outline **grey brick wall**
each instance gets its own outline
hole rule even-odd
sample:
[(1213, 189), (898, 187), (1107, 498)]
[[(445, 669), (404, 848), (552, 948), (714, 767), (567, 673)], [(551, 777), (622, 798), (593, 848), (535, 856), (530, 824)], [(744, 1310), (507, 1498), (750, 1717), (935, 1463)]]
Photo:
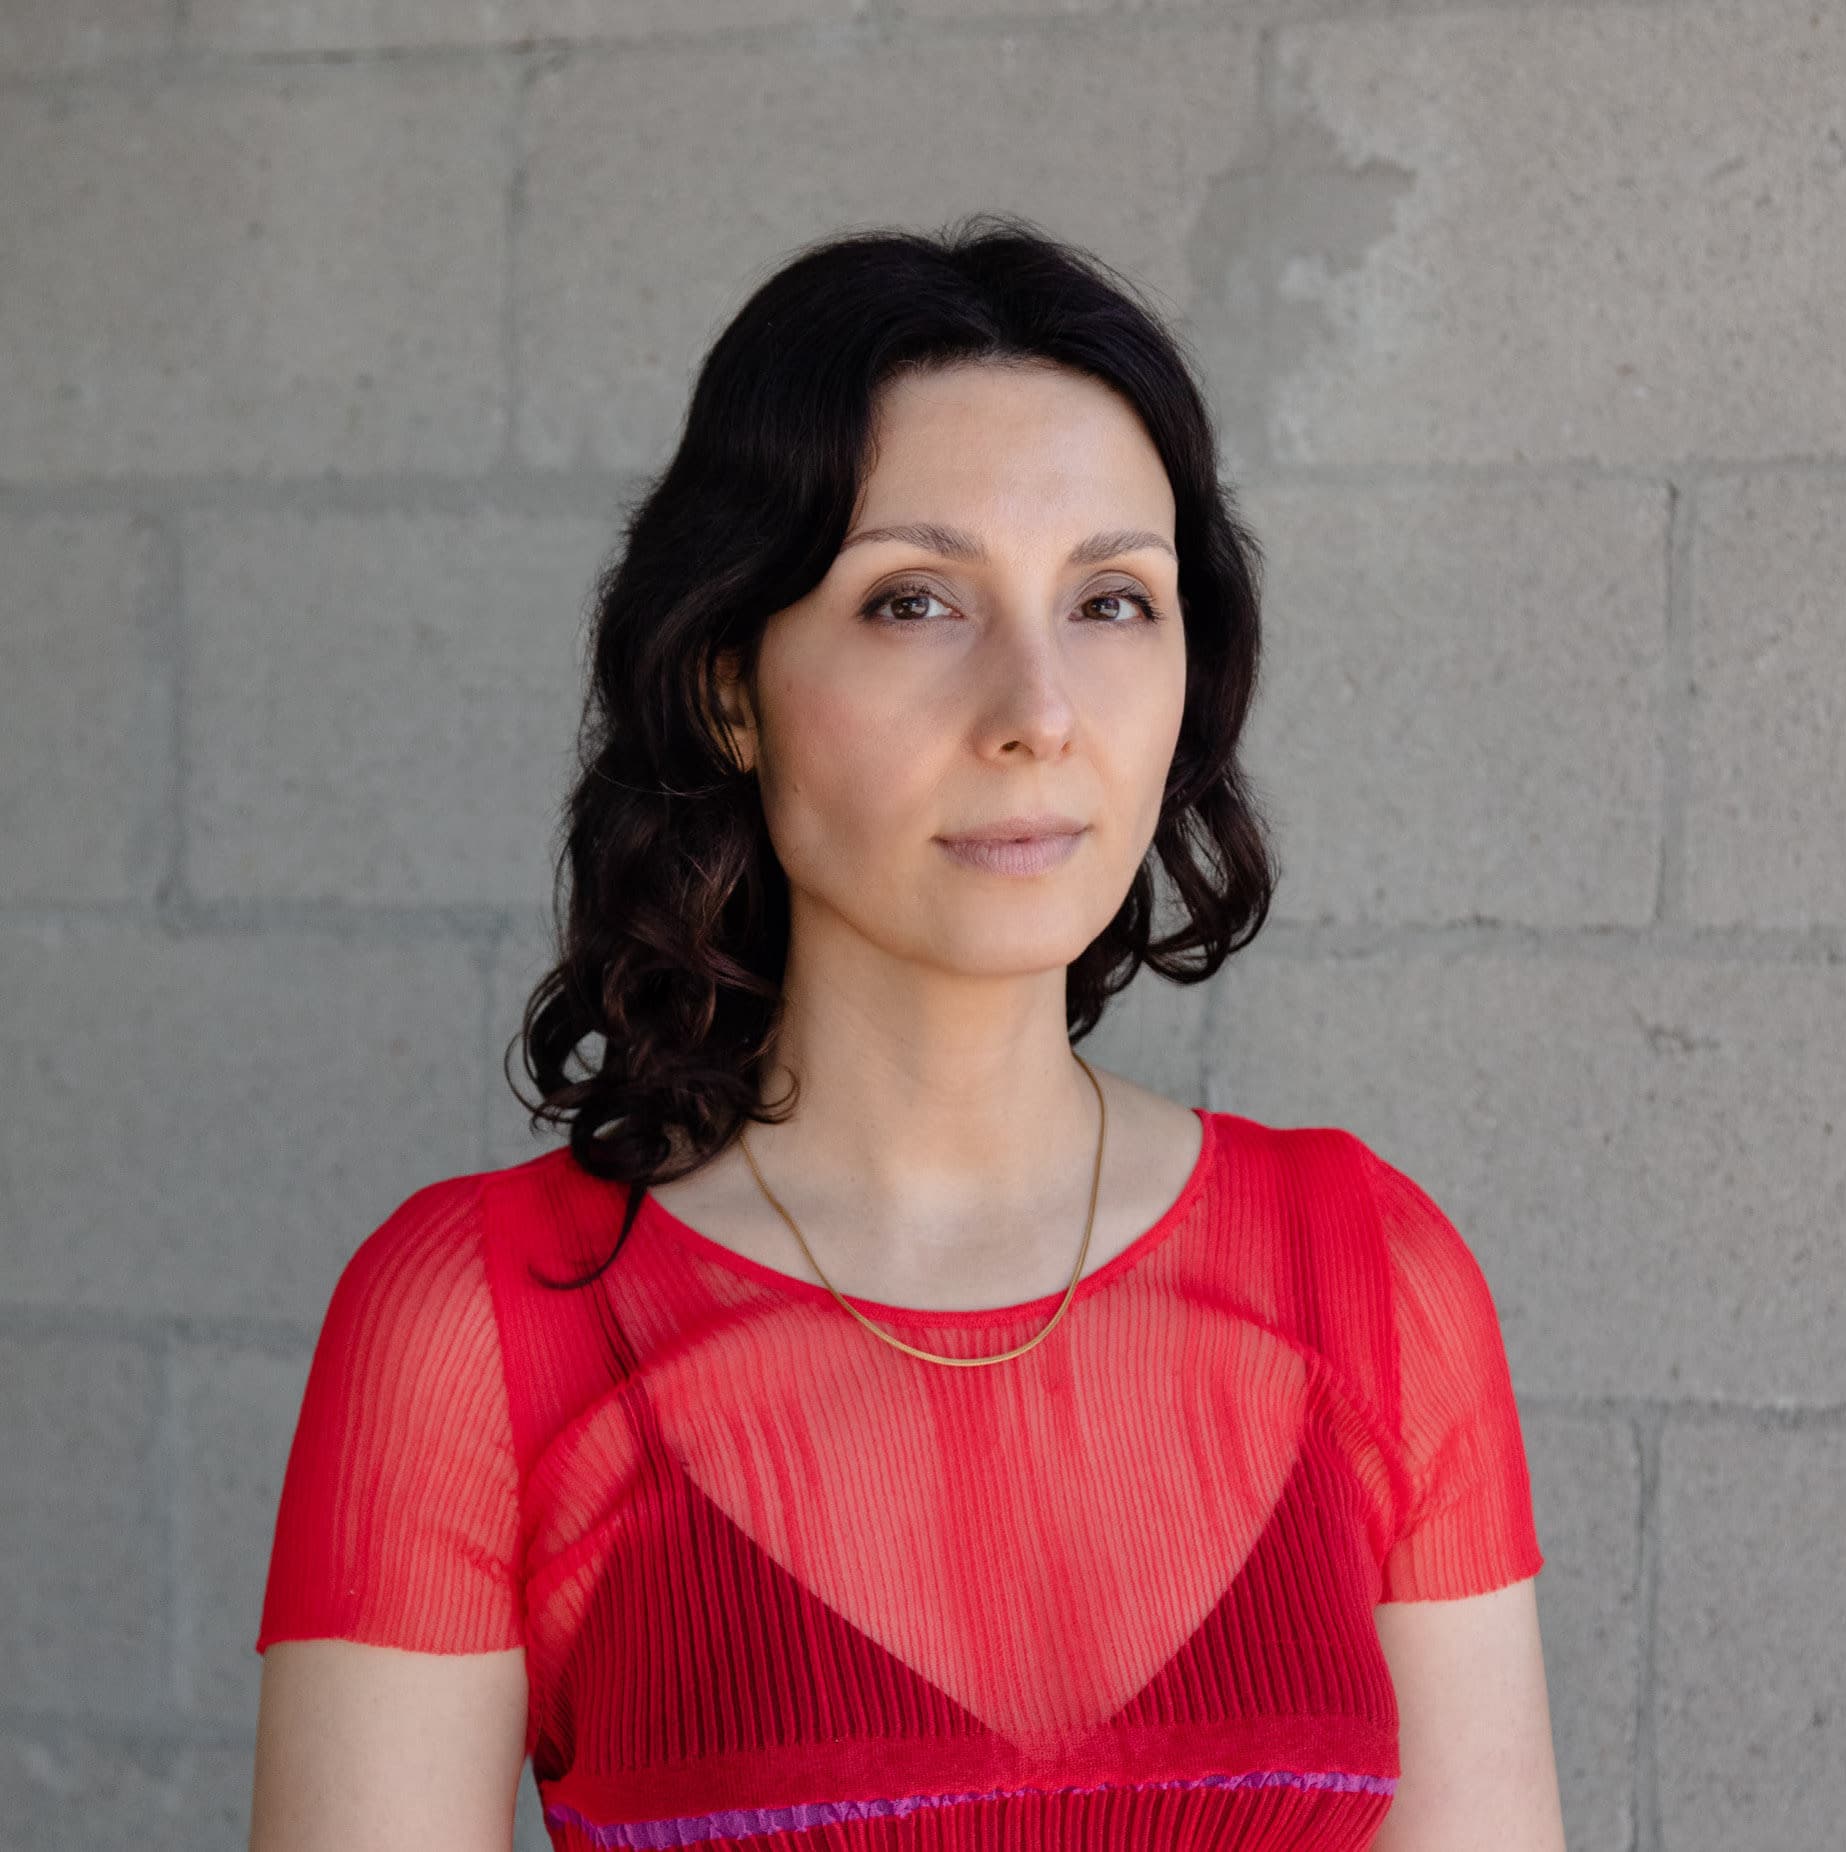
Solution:
[[(1465, 1230), (1493, 1285), (1528, 1426), (1546, 1567), (1540, 1601), (1572, 1852), (1821, 1852), (1846, 1802), (1846, 868), (1846, 10), (1808, 0), (1426, 0), (1068, 0), (9, 0), (0, 10), (0, 937), (8, 1053), (0, 1127), (1, 1843), (240, 1848), (247, 1830), (257, 1611), (284, 1451), (320, 1310), (351, 1247), (415, 1186), (533, 1151), (497, 1064), (540, 953), (551, 831), (574, 726), (581, 607), (620, 495), (669, 443), (695, 357), (753, 280), (797, 243), (844, 225), (1018, 208), (1146, 278), (1188, 327), (1224, 423), (1225, 458), (1270, 554), (1269, 651), (1251, 758), (1279, 825), (1285, 878), (1268, 931), (1208, 992), (1137, 986), (1089, 1049), (1171, 1094), (1287, 1123), (1346, 1124), (1416, 1176)], [(527, 1782), (520, 1843), (543, 1843)]]

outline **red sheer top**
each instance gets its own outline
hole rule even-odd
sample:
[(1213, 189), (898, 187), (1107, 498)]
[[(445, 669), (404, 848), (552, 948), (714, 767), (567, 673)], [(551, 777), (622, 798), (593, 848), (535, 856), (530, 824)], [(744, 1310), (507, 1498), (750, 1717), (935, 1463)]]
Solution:
[[(339, 1276), (314, 1353), (280, 1499), (256, 1651), (282, 1639), (332, 1636), (432, 1653), (524, 1648), (530, 1698), (526, 1744), (555, 1847), (1210, 1845), (1362, 1849), (1389, 1808), (1399, 1770), (1396, 1701), (1373, 1621), (1377, 1603), (1467, 1596), (1534, 1575), (1541, 1567), (1523, 1440), (1494, 1304), (1472, 1252), (1430, 1196), (1351, 1133), (1197, 1109), (1204, 1140), (1187, 1185), (1158, 1222), (1085, 1279), (1050, 1337), (1019, 1358), (977, 1370), (942, 1367), (878, 1342), (817, 1283), (737, 1256), (648, 1198), (622, 1252), (594, 1286), (560, 1293), (536, 1281), (584, 1272), (619, 1229), (625, 1188), (590, 1177), (561, 1145), (523, 1163), (422, 1187), (365, 1239)], [(1006, 1308), (926, 1312), (852, 1301), (891, 1334), (939, 1355), (988, 1356), (1034, 1336), (1061, 1296)]]

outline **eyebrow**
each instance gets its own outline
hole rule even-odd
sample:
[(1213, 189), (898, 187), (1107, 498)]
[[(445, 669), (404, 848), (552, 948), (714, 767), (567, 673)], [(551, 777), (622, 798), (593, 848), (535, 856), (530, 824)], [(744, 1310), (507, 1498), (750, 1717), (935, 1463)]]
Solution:
[[(977, 537), (965, 530), (932, 523), (902, 523), (859, 530), (841, 543), (840, 552), (857, 545), (889, 540), (902, 541), (949, 558), (988, 563), (989, 555)], [(1152, 548), (1178, 559), (1173, 545), (1162, 536), (1149, 530), (1125, 529), (1099, 532), (1078, 543), (1068, 557), (1068, 565), (1095, 564), (1124, 553)]]

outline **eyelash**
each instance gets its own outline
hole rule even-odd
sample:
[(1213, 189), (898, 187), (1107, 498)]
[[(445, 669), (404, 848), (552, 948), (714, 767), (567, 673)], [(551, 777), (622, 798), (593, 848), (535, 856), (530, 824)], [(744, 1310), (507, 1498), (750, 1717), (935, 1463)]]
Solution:
[[(861, 608), (860, 616), (870, 622), (896, 628), (915, 627), (931, 619), (899, 619), (877, 615), (883, 605), (900, 598), (922, 596), (948, 603), (933, 587), (921, 582), (908, 582), (884, 588), (878, 596)], [(1124, 587), (1095, 593), (1087, 603), (1104, 598), (1120, 599), (1139, 608), (1146, 623), (1163, 622), (1164, 613), (1148, 594)], [(1134, 627), (1119, 622), (1103, 621), (1103, 627), (1121, 628)]]

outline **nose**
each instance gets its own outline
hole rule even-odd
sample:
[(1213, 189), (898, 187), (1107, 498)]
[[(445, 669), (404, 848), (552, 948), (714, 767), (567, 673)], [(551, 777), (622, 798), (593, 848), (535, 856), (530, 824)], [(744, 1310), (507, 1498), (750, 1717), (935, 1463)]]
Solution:
[(982, 743), (1008, 752), (1022, 746), (1038, 757), (1051, 757), (1063, 750), (1073, 730), (1078, 712), (1070, 682), (1070, 667), (1053, 629), (1034, 620), (995, 624), (970, 667), (977, 681)]

